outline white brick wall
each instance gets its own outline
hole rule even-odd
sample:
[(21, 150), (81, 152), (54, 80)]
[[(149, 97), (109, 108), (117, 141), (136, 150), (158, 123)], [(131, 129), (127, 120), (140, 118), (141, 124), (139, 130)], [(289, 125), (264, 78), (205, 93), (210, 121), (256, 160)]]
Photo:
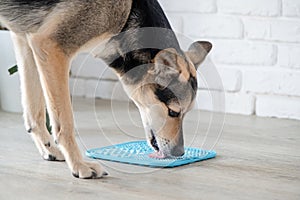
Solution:
[(199, 13), (199, 12), (203, 13), (207, 13), (216, 12), (217, 9), (216, 4), (216, 0), (172, 0), (160, 0), (161, 5), (166, 9), (164, 10), (175, 12), (189, 13), (192, 12)]
[(283, 12), (283, 16), (294, 17), (300, 17), (300, 1), (298, 0), (283, 0), (283, 9), (282, 7)]
[[(300, 0), (184, 0), (159, 0), (163, 7), (175, 31), (194, 40), (208, 40), (212, 42), (214, 47), (208, 58), (199, 69), (199, 89), (196, 108), (213, 111), (225, 111), (229, 113), (244, 114), (248, 115), (253, 114), (260, 116), (300, 119)], [(107, 70), (102, 62), (87, 60), (85, 68), (80, 68), (80, 64), (86, 55), (82, 55), (75, 63), (72, 72), (71, 86), (75, 84), (73, 94), (81, 96), (91, 97), (110, 98), (113, 89), (119, 94), (112, 97), (113, 99), (128, 100), (116, 81), (116, 77), (111, 70)]]
[[(242, 73), (240, 70), (228, 68), (221, 68), (216, 72), (213, 71), (213, 68), (208, 65), (206, 67), (198, 69), (198, 85), (199, 89), (212, 90), (224, 90), (228, 92), (237, 92), (241, 90)], [(215, 81), (216, 79), (216, 75), (220, 75), (221, 83)]]
[(299, 104), (300, 98), (298, 97), (281, 96), (265, 95), (258, 95), (257, 97), (256, 110), (256, 114), (259, 116), (270, 117), (274, 117), (287, 118), (296, 119), (300, 120), (299, 111), (300, 113), (300, 108)]
[(277, 46), (273, 44), (263, 43), (250, 41), (240, 40), (213, 40), (214, 48), (211, 55), (213, 61), (217, 64), (245, 65), (265, 65), (267, 66), (276, 64), (277, 58)]
[(250, 92), (264, 94), (286, 95), (287, 96), (300, 96), (300, 71), (288, 70), (283, 70), (264, 69), (260, 70), (246, 70), (244, 74), (244, 88), (246, 92)]
[[(242, 21), (238, 18), (230, 16), (206, 15), (208, 14), (186, 14), (183, 16), (184, 24), (184, 31), (183, 33), (190, 35), (188, 36), (196, 37), (200, 37), (202, 38), (206, 37), (225, 38), (242, 38), (243, 34), (243, 26)], [(197, 19), (198, 20), (193, 20), (193, 19)]]
[(245, 31), (246, 38), (253, 39), (270, 41), (285, 42), (300, 42), (300, 20), (296, 19), (273, 19), (275, 18), (267, 19), (263, 19), (263, 21), (260, 17), (259, 19), (244, 19)]
[(222, 13), (235, 14), (241, 15), (260, 16), (278, 16), (280, 13), (281, 7), (280, 9), (281, 4), (280, 0), (243, 0), (242, 2), (239, 0), (218, 0), (217, 3), (218, 10)]
[(210, 90), (199, 90), (197, 97), (197, 102), (195, 106), (196, 109), (211, 111), (224, 112), (236, 114), (240, 114), (249, 115), (254, 114), (255, 109), (254, 111), (255, 96), (250, 94), (242, 93), (233, 93)]
[(278, 63), (280, 67), (283, 67), (300, 69), (300, 45), (296, 44), (297, 45), (279, 45), (278, 50)]

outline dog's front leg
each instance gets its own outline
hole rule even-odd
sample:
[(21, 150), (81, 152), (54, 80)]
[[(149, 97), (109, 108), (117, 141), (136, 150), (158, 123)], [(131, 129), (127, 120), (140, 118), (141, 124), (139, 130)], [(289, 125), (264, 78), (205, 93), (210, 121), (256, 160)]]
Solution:
[(64, 53), (57, 43), (56, 43), (49, 37), (37, 34), (28, 36), (28, 38), (30, 45), (33, 50), (35, 60), (37, 64), (38, 71), (49, 114), (55, 140), (59, 147), (65, 157), (66, 161), (74, 176), (80, 178), (97, 178), (107, 174), (98, 163), (84, 161), (80, 151), (75, 140), (73, 116), (70, 97), (68, 79), (69, 81), (69, 66), (71, 58)]
[(32, 51), (28, 44), (26, 36), (24, 34), (18, 35), (12, 32), (11, 33), (15, 49), (16, 56), (20, 78), (22, 97), (22, 101), (24, 120), (25, 126), (27, 131), (31, 136), (37, 147), (40, 153), (45, 160), (54, 161), (63, 161), (64, 157), (60, 151), (55, 144), (51, 136), (48, 132), (46, 128), (45, 121), (45, 104), (44, 99), (42, 94), (42, 90), (37, 70)]

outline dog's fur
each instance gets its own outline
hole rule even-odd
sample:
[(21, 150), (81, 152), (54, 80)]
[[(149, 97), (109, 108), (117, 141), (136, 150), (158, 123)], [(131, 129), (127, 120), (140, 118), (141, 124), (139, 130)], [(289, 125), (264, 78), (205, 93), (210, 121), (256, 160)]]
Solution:
[[(47, 160), (65, 160), (76, 178), (94, 178), (101, 177), (107, 174), (98, 163), (84, 161), (75, 141), (73, 119), (68, 81), (70, 61), (80, 52), (92, 50), (96, 57), (103, 59), (119, 76), (127, 93), (136, 104), (140, 111), (148, 142), (160, 154), (153, 157), (165, 156), (179, 156), (184, 153), (183, 146), (182, 121), (185, 114), (192, 107), (197, 89), (196, 70), (212, 47), (209, 42), (194, 42), (186, 53), (182, 51), (168, 21), (157, 0), (46, 0), (0, 0), (0, 21), (10, 30), (14, 42), (16, 55), (20, 73), (22, 96), (22, 103), (24, 110), (25, 127), (31, 135), (43, 158)], [(45, 124), (45, 106), (49, 112), (54, 141), (47, 132)], [(106, 48), (94, 48), (100, 44)], [(159, 48), (150, 44), (159, 44)]]

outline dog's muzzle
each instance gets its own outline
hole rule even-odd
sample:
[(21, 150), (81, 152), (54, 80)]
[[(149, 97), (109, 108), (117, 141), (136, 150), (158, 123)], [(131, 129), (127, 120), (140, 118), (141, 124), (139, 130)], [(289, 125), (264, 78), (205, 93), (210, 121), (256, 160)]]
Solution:
[[(155, 135), (153, 130), (151, 128), (150, 133), (151, 131), (151, 136), (150, 143), (156, 152), (155, 152), (149, 156), (153, 158), (159, 158), (159, 159), (171, 157), (179, 157), (184, 155), (184, 150), (183, 139), (182, 134), (181, 134), (177, 144), (173, 146), (171, 144), (167, 144), (163, 145), (163, 148), (158, 144), (158, 139)], [(166, 148), (166, 149), (162, 149), (164, 148)]]

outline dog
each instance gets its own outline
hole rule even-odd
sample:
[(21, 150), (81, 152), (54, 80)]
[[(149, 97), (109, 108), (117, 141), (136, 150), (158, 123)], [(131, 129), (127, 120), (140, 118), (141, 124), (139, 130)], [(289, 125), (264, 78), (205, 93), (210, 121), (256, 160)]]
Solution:
[[(197, 67), (201, 64), (212, 47), (212, 43), (205, 41), (198, 41), (192, 44), (187, 52), (182, 51), (167, 18), (157, 0), (89, 0), (85, 1), (75, 0), (0, 0), (0, 22), (11, 31), (20, 76), (24, 122), (27, 131), (32, 137), (34, 142), (43, 158), (50, 161), (66, 161), (74, 177), (86, 179), (97, 178), (109, 175), (99, 163), (85, 161), (82, 156), (75, 140), (73, 116), (68, 82), (69, 78), (70, 63), (77, 54), (84, 51), (91, 51), (96, 57), (104, 60), (118, 75), (126, 92), (138, 108), (140, 112), (148, 143), (155, 151), (152, 157), (157, 158), (163, 158), (173, 156), (180, 156), (184, 154), (184, 144), (182, 128), (182, 122), (185, 115), (193, 106), (197, 90), (197, 78), (196, 73)], [(52, 128), (52, 137), (48, 132), (45, 125), (45, 107), (48, 111)]]

